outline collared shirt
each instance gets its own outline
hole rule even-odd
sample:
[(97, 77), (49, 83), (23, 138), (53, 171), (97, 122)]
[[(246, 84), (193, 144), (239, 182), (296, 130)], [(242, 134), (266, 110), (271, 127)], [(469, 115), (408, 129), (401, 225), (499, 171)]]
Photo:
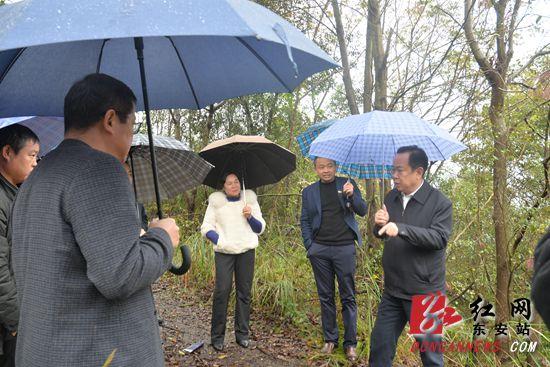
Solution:
[(416, 193), (422, 186), (424, 184), (424, 180), (422, 180), (422, 181), (418, 188), (411, 193), (412, 194), (407, 195), (402, 192), (401, 194), (402, 196), (403, 206), (403, 210), (405, 210), (407, 205), (409, 201)]

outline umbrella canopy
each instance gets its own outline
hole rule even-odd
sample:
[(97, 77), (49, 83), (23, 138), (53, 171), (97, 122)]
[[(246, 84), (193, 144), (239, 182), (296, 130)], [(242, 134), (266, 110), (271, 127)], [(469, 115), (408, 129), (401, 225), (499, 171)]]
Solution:
[(283, 19), (265, 8), (246, 0), (209, 0), (205, 1), (177, 0), (123, 1), (119, 0), (77, 1), (53, 0), (28, 0), (0, 7), (0, 63), (0, 117), (30, 115), (44, 115), (61, 116), (63, 112), (63, 97), (74, 82), (91, 73), (106, 73), (122, 81), (135, 91), (142, 89), (142, 95), (138, 95), (137, 109), (145, 111), (150, 147), (152, 170), (159, 218), (163, 218), (157, 169), (150, 117), (150, 109), (177, 108), (200, 108), (220, 100), (260, 92), (288, 92), (314, 73), (337, 66), (333, 60), (298, 30)]
[(417, 145), (425, 151), (430, 161), (446, 160), (454, 154), (466, 149), (466, 146), (440, 127), (428, 123), (409, 112), (396, 112), (374, 111), (360, 115), (353, 115), (339, 120), (320, 134), (313, 142), (309, 151), (310, 155), (328, 158), (344, 163), (367, 164), (388, 164), (392, 162), (398, 148), (409, 145)]
[[(346, 163), (336, 162), (337, 166), (337, 172), (349, 176), (355, 177), (361, 179), (373, 179), (382, 178), (391, 179), (391, 174), (390, 173), (393, 166), (389, 165), (359, 164)], [(316, 157), (311, 155), (309, 153), (312, 142), (325, 130), (339, 120), (326, 120), (311, 126), (305, 131), (297, 136), (296, 140), (303, 155), (312, 159)]]
[[(143, 37), (144, 71), (146, 75), (149, 103), (151, 109), (178, 108), (198, 109), (224, 99), (261, 92), (289, 92), (312, 74), (338, 66), (331, 58), (295, 27), (276, 14), (257, 4), (244, 0), (214, 0), (194, 1), (188, 0), (138, 1), (102, 0), (94, 1), (28, 0), (0, 7), (0, 118), (26, 115), (63, 116), (63, 97), (74, 82), (88, 74), (97, 72), (106, 73), (122, 81), (135, 91), (141, 90), (142, 85), (134, 38)], [(137, 110), (146, 109), (142, 96), (138, 96)]]
[(43, 157), (58, 145), (63, 140), (64, 132), (64, 125), (63, 118), (57, 117), (48, 117), (32, 116), (30, 117), (21, 117), (0, 119), (0, 129), (16, 123), (26, 126), (34, 132), (38, 137), (40, 141), (40, 149), (39, 156)]
[(220, 189), (224, 186), (221, 180), (223, 175), (229, 172), (237, 174), (246, 187), (251, 189), (277, 182), (296, 169), (296, 158), (293, 153), (277, 144), (261, 136), (251, 136), (235, 135), (235, 136), (213, 142), (206, 146), (199, 154), (203, 158), (215, 166), (209, 173), (203, 183), (216, 189)]
[[(191, 150), (186, 144), (173, 138), (161, 136), (153, 136), (157, 160), (160, 194), (162, 199), (171, 198), (201, 184), (213, 166)], [(137, 200), (143, 203), (148, 203), (155, 200), (155, 193), (152, 175), (148, 136), (144, 134), (134, 134), (132, 146), (130, 153), (130, 162), (132, 169)]]

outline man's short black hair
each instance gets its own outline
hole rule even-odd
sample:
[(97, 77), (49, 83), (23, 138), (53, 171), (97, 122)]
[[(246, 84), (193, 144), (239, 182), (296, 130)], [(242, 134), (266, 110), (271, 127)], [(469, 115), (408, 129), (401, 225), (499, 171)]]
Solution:
[(397, 154), (409, 153), (409, 162), (408, 162), (414, 172), (415, 168), (422, 167), (423, 169), (423, 176), (426, 172), (428, 167), (428, 157), (423, 149), (415, 145), (405, 146), (401, 147), (397, 150)]
[(327, 159), (331, 161), (332, 161), (333, 164), (336, 165), (336, 161), (332, 159), (323, 157), (315, 156), (313, 160), (313, 164), (315, 168), (316, 166), (316, 162), (318, 158), (322, 158)]
[(64, 110), (65, 132), (72, 130), (85, 130), (92, 126), (102, 118), (109, 109), (115, 110), (121, 121), (125, 122), (132, 111), (136, 102), (136, 97), (130, 88), (122, 82), (108, 75), (97, 73), (88, 75), (83, 79), (75, 83), (70, 89), (65, 97), (64, 104)]
[(32, 130), (25, 126), (20, 124), (13, 124), (0, 129), (0, 149), (2, 149), (8, 144), (14, 151), (17, 155), (21, 149), (26, 145), (29, 140), (33, 142), (39, 142), (39, 138), (37, 136)]

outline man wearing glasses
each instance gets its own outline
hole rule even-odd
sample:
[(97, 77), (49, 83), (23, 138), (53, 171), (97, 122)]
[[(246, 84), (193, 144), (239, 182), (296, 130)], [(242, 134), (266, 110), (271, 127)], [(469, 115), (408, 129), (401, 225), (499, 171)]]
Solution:
[(15, 365), (29, 367), (56, 366), (102, 366), (111, 354), (113, 366), (165, 366), (151, 286), (170, 266), (174, 248), (179, 244), (179, 230), (173, 218), (167, 218), (152, 222), (147, 232), (141, 236), (134, 195), (121, 163), (126, 159), (132, 142), (136, 97), (125, 83), (104, 74), (91, 74), (73, 85), (65, 97), (65, 138), (59, 146), (45, 157), (21, 187), (14, 204), (11, 224), (13, 264), (20, 309)]
[[(428, 159), (426, 153), (416, 146), (406, 146), (398, 149), (393, 164), (392, 177), (396, 187), (385, 196), (384, 205), (375, 215), (375, 225), (374, 232), (376, 236), (385, 240), (382, 262), (384, 273), (384, 290), (378, 309), (377, 318), (371, 336), (371, 341), (369, 363), (370, 367), (390, 367), (394, 358), (398, 339), (410, 317), (412, 296), (439, 292), (445, 293), (445, 250), (452, 226), (452, 205), (449, 199), (422, 179), (428, 167)], [(443, 366), (443, 355), (439, 347), (432, 351), (420, 352), (423, 366)], [(429, 335), (427, 341), (440, 341), (439, 337)]]

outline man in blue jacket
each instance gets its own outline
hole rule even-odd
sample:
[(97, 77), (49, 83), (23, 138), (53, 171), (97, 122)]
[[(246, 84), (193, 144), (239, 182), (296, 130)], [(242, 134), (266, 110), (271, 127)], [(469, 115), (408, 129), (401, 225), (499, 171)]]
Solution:
[(347, 357), (351, 362), (356, 360), (357, 309), (355, 297), (355, 284), (354, 279), (356, 263), (355, 256), (355, 243), (361, 244), (361, 238), (355, 214), (363, 216), (367, 213), (367, 204), (362, 198), (359, 190), (355, 182), (344, 178), (336, 177), (336, 165), (334, 161), (318, 156), (314, 161), (315, 170), (320, 180), (303, 189), (302, 198), (301, 227), (303, 242), (312, 265), (320, 301), (323, 331), (325, 343), (322, 352), (328, 354), (332, 353), (338, 343), (338, 330), (335, 301), (335, 275), (338, 281), (339, 292), (342, 306), (342, 312), (345, 331), (343, 344)]

